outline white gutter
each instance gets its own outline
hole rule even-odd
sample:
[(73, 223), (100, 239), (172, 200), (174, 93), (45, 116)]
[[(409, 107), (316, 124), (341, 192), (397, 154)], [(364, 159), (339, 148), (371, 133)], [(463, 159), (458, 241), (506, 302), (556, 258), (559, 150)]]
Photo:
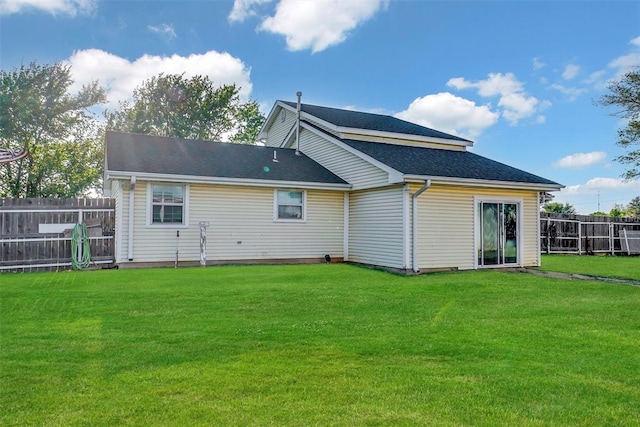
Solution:
[(430, 188), (431, 184), (431, 180), (429, 178), (420, 189), (415, 192), (412, 196), (412, 230), (413, 234), (412, 243), (412, 259), (413, 271), (418, 274), (419, 270), (417, 258), (418, 250), (418, 198), (422, 193)]
[(129, 197), (128, 228), (128, 260), (133, 262), (133, 244), (134, 222), (134, 193), (136, 182), (136, 176), (131, 176), (130, 181)]
[(550, 191), (559, 190), (566, 187), (564, 185), (560, 184), (527, 183), (519, 182), (501, 181), (481, 179), (462, 178), (458, 178), (435, 176), (411, 175), (407, 174), (404, 175), (404, 179), (409, 182), (423, 182), (426, 180), (430, 180), (437, 184), (446, 185), (457, 185), (476, 186), (502, 188), (527, 190)]
[(351, 184), (313, 182), (291, 181), (283, 181), (262, 179), (240, 178), (211, 177), (184, 175), (133, 172), (119, 171), (109, 171), (109, 175), (111, 179), (129, 179), (134, 175), (141, 180), (148, 181), (171, 182), (175, 182), (195, 184), (210, 184), (261, 187), (285, 187), (307, 189), (317, 189), (343, 191), (353, 188)]

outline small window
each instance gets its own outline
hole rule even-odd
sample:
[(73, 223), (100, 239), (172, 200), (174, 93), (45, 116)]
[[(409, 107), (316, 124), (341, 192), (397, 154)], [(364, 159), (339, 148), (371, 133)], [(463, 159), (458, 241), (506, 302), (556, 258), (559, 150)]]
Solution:
[(183, 186), (163, 185), (152, 185), (151, 208), (151, 224), (179, 224), (181, 225), (185, 223), (185, 189)]
[(276, 190), (276, 208), (275, 219), (280, 220), (304, 220), (304, 195), (305, 197), (304, 191), (284, 190)]

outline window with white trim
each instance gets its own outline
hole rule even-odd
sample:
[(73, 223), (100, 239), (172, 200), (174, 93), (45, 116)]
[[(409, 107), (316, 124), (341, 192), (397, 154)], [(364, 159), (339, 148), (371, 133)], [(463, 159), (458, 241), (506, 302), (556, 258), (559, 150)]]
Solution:
[(151, 195), (150, 200), (150, 213), (149, 224), (158, 225), (185, 225), (186, 211), (185, 196), (186, 190), (185, 186), (179, 185), (157, 184), (151, 184), (149, 190)]
[(288, 220), (295, 221), (305, 221), (305, 191), (299, 190), (275, 190), (275, 206), (274, 219), (288, 221)]

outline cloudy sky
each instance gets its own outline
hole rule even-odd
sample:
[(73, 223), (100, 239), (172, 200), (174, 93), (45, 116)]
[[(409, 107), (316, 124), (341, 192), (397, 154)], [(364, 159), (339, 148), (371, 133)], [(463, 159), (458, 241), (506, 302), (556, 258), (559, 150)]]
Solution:
[(387, 114), (475, 140), (474, 152), (562, 183), (567, 187), (555, 196), (557, 201), (572, 203), (579, 212), (609, 211), (615, 203), (626, 204), (640, 193), (640, 181), (624, 182), (619, 177), (625, 169), (613, 159), (624, 151), (615, 145), (617, 129), (625, 124), (612, 111), (594, 103), (605, 92), (607, 83), (640, 63), (640, 1), (565, 1), (273, 0), (0, 0), (0, 67), (6, 71), (34, 61), (41, 63), (65, 62), (71, 65), (77, 87), (96, 79), (108, 90), (110, 107), (127, 98), (142, 81), (160, 72), (206, 75), (220, 84), (237, 83), (244, 98), (258, 101), (266, 113), (277, 99), (294, 100), (296, 91), (303, 91), (303, 102)]

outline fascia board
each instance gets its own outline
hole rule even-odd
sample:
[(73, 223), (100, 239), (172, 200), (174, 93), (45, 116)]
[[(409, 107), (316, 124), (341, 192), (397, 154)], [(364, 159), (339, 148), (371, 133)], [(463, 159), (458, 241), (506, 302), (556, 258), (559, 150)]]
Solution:
[(107, 174), (110, 179), (128, 179), (132, 176), (136, 176), (138, 180), (154, 181), (159, 182), (177, 182), (195, 184), (207, 184), (230, 185), (243, 186), (266, 187), (285, 187), (309, 189), (317, 189), (341, 191), (347, 191), (352, 188), (351, 184), (340, 184), (292, 181), (266, 180), (243, 178), (209, 177), (197, 176), (134, 172), (128, 171), (108, 171)]
[(435, 143), (440, 144), (460, 146), (468, 147), (473, 146), (474, 142), (465, 140), (465, 141), (442, 138), (390, 132), (370, 130), (366, 129), (337, 127), (337, 132), (340, 133), (340, 137), (344, 139), (357, 139), (358, 135), (368, 136), (380, 138), (395, 139), (402, 139), (414, 141)]
[(289, 141), (295, 136), (296, 132), (296, 126), (293, 126), (289, 131), (283, 141), (280, 145), (279, 148), (285, 148), (289, 145)]
[(328, 122), (308, 113), (301, 111), (301, 119), (305, 119), (315, 123), (332, 131), (336, 133), (340, 133), (341, 128), (332, 123)]
[(278, 107), (278, 103), (275, 103), (271, 109), (265, 121), (261, 127), (257, 137), (259, 139), (258, 140), (265, 137), (264, 132), (265, 134), (267, 130), (271, 125), (275, 119), (276, 115), (277, 117), (276, 110)]
[(310, 131), (356, 156), (381, 169), (389, 174), (389, 183), (396, 183), (403, 182), (404, 175), (400, 172), (381, 162), (344, 143), (338, 139), (303, 122), (302, 121), (300, 126)]
[(404, 175), (404, 179), (408, 182), (422, 182), (426, 180), (431, 180), (433, 184), (450, 185), (462, 185), (478, 187), (486, 187), (503, 188), (525, 190), (552, 191), (558, 191), (566, 186), (559, 184), (555, 185), (551, 184), (514, 182), (505, 181), (485, 180), (476, 179), (454, 178), (433, 176), (411, 175)]

